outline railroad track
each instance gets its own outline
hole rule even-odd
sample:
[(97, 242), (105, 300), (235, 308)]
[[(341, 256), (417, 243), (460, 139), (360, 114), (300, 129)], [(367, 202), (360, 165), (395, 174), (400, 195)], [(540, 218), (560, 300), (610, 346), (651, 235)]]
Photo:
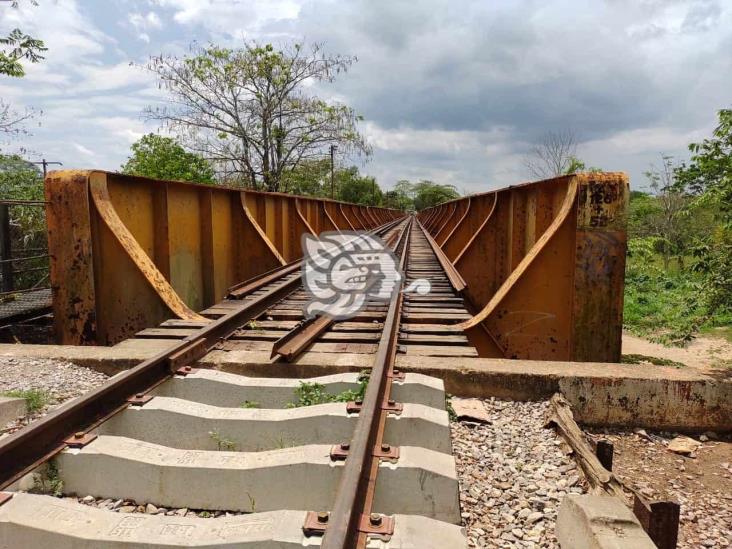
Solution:
[[(429, 294), (396, 292), (389, 302), (371, 302), (351, 320), (334, 322), (322, 317), (304, 321), (301, 308), (308, 299), (300, 283), (300, 263), (294, 263), (232, 288), (227, 299), (203, 312), (209, 322), (169, 321), (138, 334), (139, 339), (165, 339), (168, 348), (81, 398), (67, 404), (28, 427), (0, 441), (0, 509), (0, 547), (297, 547), (313, 545), (329, 548), (441, 548), (464, 547), (455, 463), (452, 457), (443, 383), (438, 379), (394, 370), (397, 353), (439, 356), (476, 356), (475, 348), (454, 325), (470, 317), (460, 294), (464, 284), (414, 217), (387, 224), (376, 231), (395, 252), (404, 275), (400, 288), (424, 278), (432, 285)], [(190, 367), (211, 350), (270, 350), (273, 361), (294, 360), (302, 351), (373, 354), (367, 382), (356, 372), (303, 380), (247, 377)], [(50, 492), (153, 504), (156, 514), (116, 512), (95, 508), (35, 491)], [(170, 511), (182, 508), (224, 515), (216, 518), (188, 517)]]

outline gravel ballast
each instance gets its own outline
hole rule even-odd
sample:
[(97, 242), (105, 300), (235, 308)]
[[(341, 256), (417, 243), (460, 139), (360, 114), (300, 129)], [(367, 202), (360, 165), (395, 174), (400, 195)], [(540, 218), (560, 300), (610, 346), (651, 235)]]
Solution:
[(51, 410), (65, 401), (82, 395), (107, 381), (108, 376), (90, 369), (67, 362), (47, 359), (27, 358), (0, 358), (0, 395), (10, 392), (34, 390), (43, 392), (45, 404), (37, 411), (7, 425), (0, 426), (0, 433), (12, 432), (36, 419), (44, 416)]
[(560, 500), (568, 493), (585, 493), (580, 484), (580, 475), (573, 460), (562, 451), (560, 438), (550, 429), (542, 428), (548, 403), (503, 401), (488, 399), (482, 401), (488, 413), (489, 422), (453, 421), (452, 430), (453, 448), (457, 464), (464, 524), (467, 528), (469, 547), (489, 548), (544, 547), (559, 547), (553, 532)]

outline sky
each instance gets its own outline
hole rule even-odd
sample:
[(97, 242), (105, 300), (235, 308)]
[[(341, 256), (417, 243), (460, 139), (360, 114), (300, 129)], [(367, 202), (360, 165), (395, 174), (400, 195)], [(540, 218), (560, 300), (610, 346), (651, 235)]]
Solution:
[(150, 55), (184, 55), (193, 41), (237, 47), (249, 39), (281, 45), (293, 41), (322, 42), (327, 52), (357, 56), (358, 62), (334, 83), (312, 87), (324, 100), (346, 102), (365, 118), (359, 127), (374, 149), (368, 162), (356, 161), (362, 172), (376, 177), (383, 189), (402, 179), (425, 179), (452, 184), (465, 193), (486, 191), (531, 179), (523, 163), (528, 151), (549, 132), (573, 131), (579, 141), (578, 156), (589, 166), (629, 173), (633, 189), (648, 187), (643, 173), (665, 153), (681, 161), (688, 157), (687, 144), (711, 135), (719, 108), (732, 108), (732, 0), (505, 0), (38, 0), (38, 7), (24, 0), (18, 10), (0, 0), (0, 36), (17, 27), (46, 43), (49, 49), (43, 62), (29, 66), (23, 80), (0, 76), (0, 98), (19, 109), (30, 107), (40, 111), (30, 128), (33, 134), (1, 148), (5, 151), (25, 145), (30, 160), (62, 161), (65, 168), (119, 169), (135, 140), (159, 127), (141, 116), (145, 107), (165, 104), (166, 95), (143, 67)]

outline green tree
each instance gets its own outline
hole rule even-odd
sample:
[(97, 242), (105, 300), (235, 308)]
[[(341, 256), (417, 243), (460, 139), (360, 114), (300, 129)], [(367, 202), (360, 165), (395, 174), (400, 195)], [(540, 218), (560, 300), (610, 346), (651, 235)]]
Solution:
[[(297, 166), (283, 174), (280, 186), (283, 192), (306, 196), (325, 197), (330, 197), (331, 190), (330, 187), (331, 165), (329, 158), (321, 158), (301, 161)], [(337, 179), (337, 175), (333, 179)]]
[[(44, 58), (41, 54), (47, 50), (43, 41), (32, 38), (16, 28), (9, 33), (6, 37), (0, 38), (0, 75), (15, 77), (23, 77), (25, 73), (22, 63), (23, 59), (35, 64)], [(22, 112), (15, 110), (6, 102), (0, 98), (0, 133), (7, 134), (15, 134), (28, 133), (23, 124), (35, 115), (34, 110), (27, 108)], [(11, 8), (17, 8), (20, 0), (16, 0), (10, 3)], [(34, 0), (29, 0), (31, 4), (38, 5)]]
[(36, 63), (45, 58), (40, 53), (47, 51), (43, 41), (35, 39), (16, 28), (6, 37), (0, 39), (0, 44), (9, 48), (4, 51), (0, 51), (0, 74), (15, 77), (24, 77), (25, 71), (21, 61), (26, 60), (32, 63)]
[[(44, 191), (42, 174), (36, 166), (26, 161), (17, 155), (0, 155), (0, 198), (15, 200), (25, 200), (40, 201), (44, 200)], [(39, 255), (32, 250), (46, 247), (46, 239), (45, 208), (37, 206), (13, 206), (9, 208), (11, 247), (14, 257)], [(30, 287), (34, 284), (43, 280), (48, 271), (39, 271), (24, 273), (15, 276), (15, 284), (17, 288)], [(22, 262), (19, 266), (25, 269), (39, 268), (47, 267), (48, 261), (45, 257)]]
[(374, 177), (359, 175), (358, 168), (354, 167), (339, 171), (337, 179), (339, 196), (339, 199), (346, 202), (368, 205), (381, 205), (383, 198), (382, 192)]
[(587, 168), (585, 162), (575, 156), (571, 155), (568, 160), (568, 165), (564, 172), (565, 175), (582, 172), (592, 172), (590, 173), (602, 172), (602, 169), (595, 167), (591, 167)]
[(417, 211), (425, 209), (461, 197), (455, 186), (447, 184), (440, 184), (427, 180), (422, 180), (413, 185), (414, 201), (414, 206)]
[(121, 168), (122, 173), (166, 180), (178, 180), (202, 183), (214, 183), (214, 169), (208, 161), (195, 153), (188, 152), (172, 138), (151, 133), (144, 136), (131, 146), (132, 154)]
[(312, 94), (311, 82), (333, 82), (338, 75), (348, 70), (356, 58), (337, 55), (327, 56), (318, 43), (308, 47), (297, 43), (278, 49), (269, 44), (250, 42), (235, 50), (212, 45), (205, 47), (192, 46), (192, 55), (181, 58), (166, 56), (152, 57), (148, 65), (171, 95), (170, 105), (161, 108), (147, 109), (147, 117), (158, 120), (191, 139), (194, 148), (213, 160), (222, 171), (240, 174), (250, 187), (280, 192), (284, 174), (296, 168), (302, 161), (323, 158), (329, 146), (337, 144), (341, 154), (356, 153), (369, 155), (370, 149), (357, 129), (357, 123), (361, 118), (349, 107), (340, 103), (325, 101)]
[(688, 206), (688, 214), (695, 217), (701, 208), (710, 210), (718, 222), (717, 227), (698, 238), (693, 252), (696, 260), (692, 268), (704, 276), (707, 306), (710, 313), (722, 310), (732, 311), (732, 108), (718, 111), (719, 123), (713, 132), (712, 137), (689, 145), (692, 155), (688, 164), (683, 164), (675, 170), (677, 188), (691, 192), (695, 198)]

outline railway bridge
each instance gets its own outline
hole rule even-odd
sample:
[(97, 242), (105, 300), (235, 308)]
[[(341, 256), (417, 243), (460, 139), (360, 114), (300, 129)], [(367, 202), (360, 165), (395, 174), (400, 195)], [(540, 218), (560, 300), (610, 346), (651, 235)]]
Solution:
[[(485, 359), (519, 359), (500, 362), (511, 390), (530, 392), (511, 371), (521, 360), (550, 361), (557, 372), (583, 368), (582, 363), (611, 363), (620, 361), (628, 180), (620, 173), (575, 174), (464, 197), (415, 214), (322, 199), (134, 177), (99, 171), (56, 171), (45, 180), (55, 331), (61, 345), (104, 346), (110, 356), (124, 349), (142, 350), (146, 358), (110, 378), (107, 383), (0, 441), (0, 540), (26, 547), (299, 547), (310, 545), (332, 548), (374, 547), (427, 548), (465, 547), (455, 462), (452, 456), (445, 387), (466, 397), (486, 393), (479, 372)], [(395, 265), (381, 277), (395, 288), (384, 300), (369, 292), (360, 308), (345, 318), (303, 313), (314, 295), (301, 276), (311, 258), (303, 257), (303, 237), (325, 233), (340, 235), (344, 246), (367, 236), (381, 239)], [(212, 520), (165, 514), (123, 516), (22, 489), (39, 480), (61, 492), (152, 504), (157, 507), (194, 509), (226, 514)], [(695, 414), (683, 408), (663, 413), (668, 425)], [(602, 413), (606, 425), (643, 410)], [(598, 411), (580, 395), (588, 416)]]

